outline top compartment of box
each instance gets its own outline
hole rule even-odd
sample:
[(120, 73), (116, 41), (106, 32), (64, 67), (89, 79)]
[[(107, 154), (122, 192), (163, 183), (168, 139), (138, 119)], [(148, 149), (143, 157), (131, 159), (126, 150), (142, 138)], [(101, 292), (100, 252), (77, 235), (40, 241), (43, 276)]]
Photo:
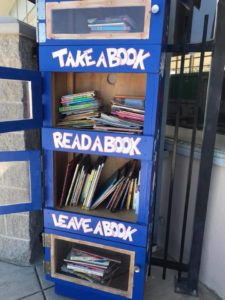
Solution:
[(76, 44), (81, 44), (90, 43), (90, 40), (95, 41), (96, 44), (104, 44), (107, 39), (107, 43), (113, 43), (126, 40), (129, 43), (144, 43), (161, 44), (163, 39), (164, 31), (165, 5), (166, 0), (128, 0), (124, 1), (114, 0), (91, 0), (63, 1), (39, 0), (38, 5), (39, 35), (39, 42), (49, 44), (61, 44), (65, 43)]

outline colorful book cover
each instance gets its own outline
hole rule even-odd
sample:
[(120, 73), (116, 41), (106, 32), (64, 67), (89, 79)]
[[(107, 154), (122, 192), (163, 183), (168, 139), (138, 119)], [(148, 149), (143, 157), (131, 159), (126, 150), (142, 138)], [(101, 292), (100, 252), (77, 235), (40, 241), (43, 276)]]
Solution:
[(76, 159), (74, 172), (73, 175), (69, 189), (66, 199), (65, 204), (65, 206), (69, 205), (70, 201), (70, 200), (72, 193), (76, 178), (79, 168), (80, 164), (80, 161), (82, 157), (82, 154), (80, 154), (74, 159)]
[(100, 189), (95, 197), (95, 198), (91, 207), (91, 209), (95, 209), (96, 208), (110, 195), (110, 191), (113, 192), (113, 191), (115, 189), (114, 185), (115, 184), (118, 177), (118, 171), (117, 171), (112, 174), (112, 175)]
[(92, 204), (93, 198), (96, 191), (97, 186), (100, 178), (101, 173), (105, 163), (106, 159), (106, 157), (99, 157), (99, 158), (96, 163), (96, 172), (95, 176), (92, 181), (89, 191), (89, 196), (86, 205), (86, 209), (90, 209), (90, 208)]
[(131, 96), (116, 96), (112, 101), (113, 104), (126, 106), (128, 107), (140, 109), (144, 109), (145, 104), (145, 100), (144, 97), (136, 97), (132, 98)]

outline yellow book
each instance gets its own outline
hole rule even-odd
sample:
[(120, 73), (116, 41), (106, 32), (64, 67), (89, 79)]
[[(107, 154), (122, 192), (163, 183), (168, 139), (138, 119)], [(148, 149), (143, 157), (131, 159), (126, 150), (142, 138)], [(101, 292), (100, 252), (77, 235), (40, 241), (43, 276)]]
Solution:
[(82, 190), (82, 193), (80, 199), (80, 203), (81, 203), (83, 204), (87, 194), (87, 190), (89, 183), (90, 174), (87, 174), (87, 176), (85, 180), (84, 186)]
[(134, 179), (131, 179), (128, 193), (126, 205), (126, 209), (129, 210), (131, 205), (132, 195), (133, 197), (133, 191)]
[(94, 176), (95, 174), (95, 169), (92, 169), (92, 170), (88, 179), (87, 186), (85, 183), (86, 187), (85, 185), (86, 192), (84, 196), (84, 199), (82, 209), (86, 209), (86, 204), (88, 197), (89, 190)]

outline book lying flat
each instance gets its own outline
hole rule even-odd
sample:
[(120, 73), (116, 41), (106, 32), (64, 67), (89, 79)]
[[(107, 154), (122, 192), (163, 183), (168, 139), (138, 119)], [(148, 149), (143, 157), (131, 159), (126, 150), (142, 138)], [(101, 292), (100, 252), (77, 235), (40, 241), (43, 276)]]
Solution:
[(94, 97), (95, 95), (95, 91), (89, 91), (87, 92), (79, 93), (66, 95), (62, 97), (62, 99), (69, 100), (77, 98), (80, 98), (89, 96)]
[(91, 282), (102, 284), (106, 284), (106, 282), (112, 279), (116, 272), (120, 269), (121, 265), (121, 261), (119, 260), (111, 259), (111, 258), (74, 248), (72, 248), (69, 252), (67, 256), (63, 260), (61, 267), (61, 272), (65, 273), (71, 276)]
[(96, 108), (98, 107), (98, 103), (95, 101), (90, 101), (92, 102), (85, 103), (69, 106), (63, 106), (59, 108), (59, 112), (64, 112), (76, 110), (80, 110), (89, 109)]
[(116, 112), (112, 112), (112, 114), (119, 117), (120, 118), (131, 121), (132, 120), (133, 122), (133, 120), (144, 122), (144, 115), (143, 115), (136, 113), (129, 112), (119, 111), (114, 111)]
[(129, 96), (117, 96), (112, 100), (112, 104), (125, 106), (128, 107), (140, 109), (144, 109), (145, 104), (145, 100), (144, 97), (133, 97), (133, 98)]
[(138, 113), (143, 115), (144, 114), (144, 110), (142, 109), (135, 108), (122, 105), (117, 105), (113, 104), (111, 108), (111, 111), (126, 111), (131, 112)]
[(95, 91), (88, 91), (88, 92), (73, 94), (62, 96), (60, 103), (61, 105), (58, 110), (60, 115), (60, 119), (57, 125), (59, 126), (73, 128), (77, 128), (86, 129), (93, 128), (95, 121), (91, 118), (99, 116), (99, 112), (100, 106), (99, 102), (95, 95)]
[(61, 100), (60, 104), (61, 103), (64, 106), (70, 106), (79, 104), (84, 103), (84, 104), (90, 102), (95, 101), (95, 98), (91, 98), (87, 97), (89, 98), (79, 98), (75, 99), (68, 101), (70, 100)]
[(97, 32), (101, 31), (105, 32), (106, 31), (123, 31), (127, 32), (131, 30), (131, 27), (130, 26), (126, 26), (126, 24), (120, 25), (110, 25), (104, 24), (102, 27), (101, 25), (95, 26), (91, 26), (91, 32)]
[(101, 264), (95, 264), (94, 262), (88, 261), (76, 261), (68, 259), (64, 259), (64, 262), (70, 263), (82, 266), (86, 266), (90, 267), (97, 266), (99, 268), (103, 269), (107, 269), (107, 268), (109, 264), (106, 265), (105, 263), (105, 265)]
[(96, 130), (103, 131), (112, 131), (124, 133), (128, 133), (133, 134), (138, 133), (142, 133), (143, 131), (142, 129), (130, 128), (114, 127), (99, 125), (94, 125), (94, 127), (92, 127)]
[(69, 254), (70, 259), (73, 260), (81, 259), (87, 260), (94, 261), (94, 263), (98, 263), (96, 264), (102, 263), (105, 265), (109, 265), (109, 263), (110, 261), (118, 263), (122, 263), (120, 262), (122, 261), (114, 259), (104, 256), (92, 253), (93, 252), (86, 251), (73, 247), (70, 253)]
[(104, 275), (104, 271), (100, 270), (96, 270), (91, 268), (79, 266), (77, 266), (73, 264), (67, 264), (67, 268), (72, 270), (74, 271), (78, 271), (80, 273), (84, 273), (90, 275), (94, 275), (103, 277)]
[(106, 25), (111, 24), (109, 25), (120, 24), (126, 24), (130, 25), (134, 29), (136, 28), (136, 24), (134, 20), (130, 16), (126, 15), (120, 15), (122, 16), (114, 17), (106, 17), (103, 19), (98, 18), (88, 19), (88, 26), (92, 26), (97, 25), (97, 26), (101, 25), (101, 26), (105, 24)]
[(101, 113), (101, 117), (97, 118), (94, 118), (95, 122), (96, 120), (96, 125), (100, 125), (102, 124), (111, 126), (116, 127), (125, 127), (129, 129), (132, 127), (139, 128), (140, 128), (140, 125), (139, 125), (134, 122), (129, 121), (120, 119), (116, 117), (112, 116), (109, 116), (103, 113)]

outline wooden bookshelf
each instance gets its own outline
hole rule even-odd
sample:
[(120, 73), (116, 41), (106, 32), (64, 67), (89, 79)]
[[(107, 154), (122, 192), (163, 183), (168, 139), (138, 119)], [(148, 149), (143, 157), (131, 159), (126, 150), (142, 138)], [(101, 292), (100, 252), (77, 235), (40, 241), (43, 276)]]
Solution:
[(133, 210), (118, 210), (118, 211), (114, 213), (104, 208), (98, 208), (94, 210), (86, 210), (82, 209), (81, 205), (79, 205), (75, 207), (68, 206), (59, 208), (61, 207), (56, 207), (57, 209), (66, 211), (71, 212), (82, 214), (87, 214), (91, 216), (97, 216), (102, 217), (108, 219), (113, 219), (122, 220), (126, 222), (130, 222), (135, 223), (137, 220), (137, 216)]
[[(76, 206), (64, 205), (60, 208), (59, 203), (63, 187), (63, 184), (65, 177), (67, 163), (72, 159), (73, 153), (58, 152), (54, 152), (54, 187), (55, 185), (54, 194), (55, 192), (54, 198), (55, 208), (66, 211), (71, 212), (85, 214), (92, 216), (100, 216), (106, 218), (111, 218), (135, 223), (137, 220), (137, 216), (134, 210), (131, 209), (127, 210), (125, 208), (121, 210), (118, 209), (115, 213), (105, 208), (105, 202), (96, 209), (82, 209), (82, 205), (80, 204)], [(125, 158), (115, 157), (107, 157), (107, 159), (104, 167), (98, 184), (97, 189), (105, 183), (114, 172), (124, 166), (130, 160)], [(95, 155), (90, 155), (91, 163), (97, 162), (98, 156)]]
[[(110, 109), (111, 102), (115, 96), (120, 95), (124, 95), (136, 97), (145, 97), (146, 91), (147, 74), (143, 73), (94, 73), (90, 72), (80, 73), (67, 73), (57, 72), (52, 74), (52, 100), (53, 122), (53, 127), (57, 127), (57, 124), (59, 120), (59, 114), (60, 100), (62, 96), (74, 93), (80, 93), (90, 91), (96, 91), (97, 97), (99, 99), (102, 106), (102, 111), (108, 113)], [(110, 83), (110, 76), (113, 76), (113, 83)]]

